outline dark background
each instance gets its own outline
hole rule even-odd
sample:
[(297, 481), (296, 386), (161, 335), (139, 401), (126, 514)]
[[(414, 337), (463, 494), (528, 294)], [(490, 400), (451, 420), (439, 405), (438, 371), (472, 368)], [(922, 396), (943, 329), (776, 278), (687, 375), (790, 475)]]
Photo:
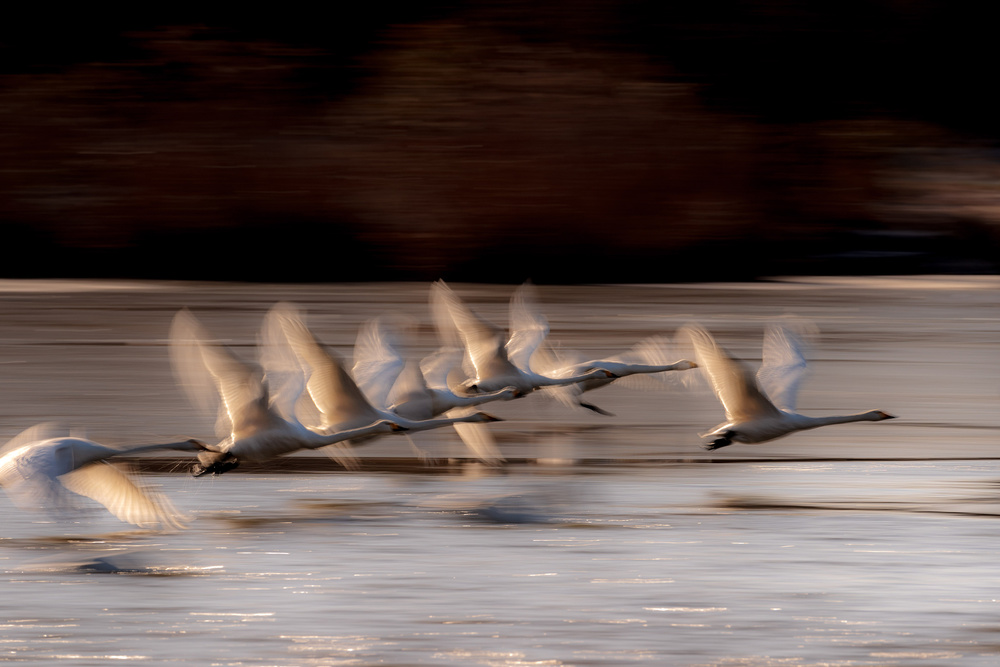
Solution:
[(170, 12), (104, 15), (48, 11), (6, 16), (0, 31), (0, 232), (6, 250), (3, 277), (126, 277), (284, 281), (425, 280), (604, 282), (750, 279), (783, 274), (848, 273), (994, 273), (1000, 241), (1000, 96), (996, 96), (996, 40), (989, 10), (944, 2), (699, 1), (487, 2), (362, 3), (239, 13)]

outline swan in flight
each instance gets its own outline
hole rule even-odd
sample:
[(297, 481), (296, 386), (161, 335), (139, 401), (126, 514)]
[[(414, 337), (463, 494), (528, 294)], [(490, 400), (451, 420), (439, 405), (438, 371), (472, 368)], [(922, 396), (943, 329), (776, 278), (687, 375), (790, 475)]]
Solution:
[(614, 373), (602, 368), (588, 368), (577, 374), (564, 377), (553, 377), (535, 372), (531, 365), (532, 357), (548, 334), (548, 324), (535, 307), (532, 287), (527, 283), (516, 290), (510, 301), (510, 334), (481, 318), (468, 307), (442, 280), (432, 283), (431, 305), (439, 333), (445, 346), (464, 346), (470, 379), (463, 383), (466, 388), (475, 392), (488, 392), (512, 387), (525, 394), (542, 387), (567, 385), (594, 379), (615, 379)]
[(171, 355), (177, 375), (197, 408), (214, 403), (211, 396), (213, 387), (221, 399), (217, 430), (224, 439), (216, 445), (204, 445), (192, 472), (196, 477), (211, 473), (218, 475), (238, 466), (239, 460), (264, 461), (303, 449), (315, 449), (373, 434), (404, 430), (393, 420), (376, 414), (366, 421), (319, 434), (303, 426), (295, 415), (294, 406), (303, 389), (302, 377), (291, 372), (283, 377), (278, 372), (265, 374), (261, 370), (242, 361), (225, 347), (210, 342), (208, 334), (186, 308), (175, 315), (170, 334)]
[[(641, 341), (624, 353), (606, 358), (585, 360), (578, 354), (557, 350), (545, 339), (531, 357), (531, 366), (544, 376), (555, 378), (577, 378), (598, 367), (611, 374), (611, 377), (600, 376), (568, 384), (545, 387), (544, 391), (569, 407), (582, 407), (602, 415), (614, 416), (609, 412), (582, 399), (582, 394), (608, 385), (620, 379), (635, 375), (687, 370), (696, 368), (697, 364), (686, 359), (682, 359), (668, 363), (671, 345), (663, 336), (654, 336)], [(529, 326), (540, 329), (547, 326), (545, 318), (537, 308), (533, 299), (522, 298), (518, 307), (520, 322), (534, 322)]]
[(735, 443), (760, 443), (779, 438), (795, 432), (828, 425), (864, 421), (881, 421), (895, 417), (880, 410), (838, 416), (810, 417), (795, 412), (796, 397), (807, 367), (804, 351), (804, 342), (800, 334), (788, 327), (769, 326), (764, 339), (762, 364), (755, 377), (748, 368), (719, 346), (706, 330), (694, 324), (685, 328), (695, 347), (698, 365), (704, 370), (715, 393), (725, 409), (726, 421), (700, 437), (705, 439), (704, 449), (713, 450)]
[[(496, 417), (480, 412), (452, 417), (418, 420), (409, 419), (373, 404), (333, 353), (315, 338), (296, 309), (288, 303), (276, 304), (268, 314), (266, 327), (270, 341), (280, 333), (294, 352), (306, 378), (306, 390), (319, 411), (321, 420), (316, 430), (325, 433), (335, 430), (350, 429), (379, 420), (397, 424), (404, 430), (417, 432), (462, 423), (483, 423), (501, 421)], [(371, 376), (369, 388), (373, 395), (387, 397), (391, 388), (392, 370)], [(386, 399), (377, 397), (376, 402), (382, 403)]]
[(462, 351), (457, 348), (443, 348), (423, 359), (419, 364), (406, 358), (400, 350), (398, 331), (382, 318), (376, 318), (366, 323), (360, 330), (355, 347), (355, 361), (353, 372), (355, 380), (373, 404), (411, 420), (426, 420), (458, 408), (469, 408), (489, 402), (518, 398), (523, 394), (514, 387), (505, 387), (492, 392), (473, 394), (458, 394), (453, 389), (455, 371), (461, 372)]
[(149, 489), (144, 489), (122, 469), (107, 462), (109, 458), (157, 449), (174, 449), (184, 451), (197, 451), (202, 444), (192, 440), (181, 442), (132, 446), (120, 448), (106, 446), (83, 438), (66, 436), (50, 425), (42, 424), (24, 431), (0, 449), (0, 484), (16, 504), (25, 508), (40, 507), (52, 510), (73, 507), (71, 492), (92, 499), (105, 506), (110, 513), (120, 520), (145, 528), (159, 526), (168, 529), (184, 528), (183, 517), (166, 498)]
[[(462, 351), (457, 348), (443, 348), (423, 359), (420, 363), (406, 358), (401, 350), (399, 322), (388, 322), (383, 316), (367, 321), (361, 328), (355, 345), (353, 374), (355, 380), (372, 404), (402, 418), (413, 421), (426, 421), (443, 414), (448, 418), (462, 417), (474, 413), (474, 407), (488, 402), (513, 399), (523, 395), (520, 391), (513, 387), (475, 394), (459, 394), (450, 386), (449, 377), (456, 383), (455, 373), (461, 374)], [(480, 459), (486, 462), (497, 462), (503, 459), (488, 428), (478, 423), (455, 422), (453, 426), (465, 445)]]

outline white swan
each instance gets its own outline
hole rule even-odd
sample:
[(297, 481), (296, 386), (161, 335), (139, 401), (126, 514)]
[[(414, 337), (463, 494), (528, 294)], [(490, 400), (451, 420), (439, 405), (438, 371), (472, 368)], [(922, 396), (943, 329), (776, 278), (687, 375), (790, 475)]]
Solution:
[(489, 402), (516, 398), (522, 395), (515, 387), (507, 387), (494, 391), (468, 395), (456, 393), (449, 383), (449, 376), (461, 369), (462, 350), (456, 348), (439, 350), (425, 358), (418, 364), (406, 358), (400, 350), (398, 331), (382, 318), (375, 318), (362, 325), (355, 347), (355, 362), (353, 370), (355, 380), (373, 404), (411, 420), (426, 420), (457, 408), (469, 408)]
[[(295, 354), (306, 377), (306, 389), (320, 413), (320, 423), (316, 429), (322, 433), (352, 428), (377, 420), (390, 421), (409, 431), (422, 431), (462, 423), (482, 423), (500, 421), (496, 417), (480, 412), (454, 417), (420, 420), (408, 419), (372, 404), (335, 355), (318, 341), (306, 326), (297, 310), (289, 304), (277, 304), (268, 314), (266, 327), (272, 340), (280, 330)], [(389, 395), (385, 387), (372, 390), (381, 395)], [(383, 382), (392, 376), (383, 373)]]
[(402, 430), (394, 421), (375, 414), (365, 422), (318, 434), (304, 427), (295, 416), (294, 405), (303, 388), (302, 378), (290, 373), (280, 382), (277, 373), (264, 377), (261, 371), (241, 361), (223, 346), (210, 343), (206, 332), (187, 310), (182, 310), (175, 316), (170, 335), (170, 345), (175, 371), (197, 407), (205, 406), (206, 387), (214, 387), (221, 399), (217, 429), (224, 439), (216, 445), (205, 445), (198, 458), (200, 463), (192, 468), (192, 474), (199, 476), (211, 473), (221, 474), (237, 466), (240, 459), (263, 461), (304, 449), (315, 449), (373, 434)]
[(531, 358), (548, 333), (548, 325), (534, 306), (531, 285), (525, 284), (516, 290), (510, 302), (510, 335), (475, 314), (444, 282), (439, 280), (431, 286), (431, 304), (438, 330), (445, 346), (463, 345), (467, 355), (469, 379), (463, 384), (467, 389), (477, 392), (494, 391), (508, 387), (513, 387), (525, 394), (541, 387), (567, 385), (594, 379), (613, 379), (616, 375), (602, 368), (590, 368), (576, 375), (564, 377), (552, 377), (532, 371)]
[(112, 515), (121, 520), (142, 527), (161, 526), (168, 529), (184, 528), (183, 517), (166, 498), (148, 489), (144, 489), (123, 470), (107, 462), (108, 458), (163, 448), (197, 452), (201, 443), (192, 441), (113, 448), (84, 438), (59, 436), (53, 426), (42, 424), (27, 430), (7, 443), (0, 451), (0, 484), (16, 504), (25, 508), (61, 509), (73, 506), (68, 491), (90, 498), (105, 506)]
[(687, 326), (686, 330), (694, 344), (698, 363), (707, 375), (714, 390), (725, 410), (727, 421), (701, 436), (706, 440), (704, 447), (710, 451), (735, 443), (761, 443), (796, 432), (828, 425), (864, 421), (881, 421), (895, 417), (879, 410), (841, 416), (811, 417), (794, 412), (799, 387), (806, 370), (803, 339), (795, 332), (785, 327), (770, 327), (765, 334), (762, 364), (756, 376), (744, 365), (719, 346), (708, 332), (699, 326)]
[[(545, 376), (555, 378), (577, 378), (598, 367), (609, 373), (613, 377), (600, 376), (568, 384), (545, 387), (544, 392), (570, 407), (582, 407), (597, 413), (609, 416), (613, 415), (599, 407), (582, 399), (582, 394), (608, 385), (620, 379), (635, 375), (687, 370), (698, 367), (696, 363), (685, 359), (667, 363), (671, 346), (663, 336), (654, 336), (641, 341), (624, 353), (601, 359), (583, 360), (579, 355), (555, 349), (547, 340), (543, 341), (532, 355), (530, 361), (532, 368)], [(537, 308), (533, 299), (521, 298), (518, 307), (520, 323), (533, 322), (532, 328), (547, 327), (545, 318)]]
[[(449, 383), (449, 376), (461, 371), (462, 350), (456, 349), (442, 349), (423, 359), (419, 364), (406, 358), (402, 352), (398, 326), (392, 326), (382, 316), (366, 322), (359, 331), (354, 352), (355, 363), (353, 369), (354, 378), (373, 405), (411, 421), (426, 421), (442, 414), (450, 418), (462, 417), (474, 413), (473, 407), (489, 402), (514, 399), (523, 394), (512, 386), (495, 391), (468, 395), (456, 393)], [(456, 422), (453, 426), (461, 439), (474, 455), (485, 462), (498, 462), (504, 460), (488, 428), (478, 423)]]

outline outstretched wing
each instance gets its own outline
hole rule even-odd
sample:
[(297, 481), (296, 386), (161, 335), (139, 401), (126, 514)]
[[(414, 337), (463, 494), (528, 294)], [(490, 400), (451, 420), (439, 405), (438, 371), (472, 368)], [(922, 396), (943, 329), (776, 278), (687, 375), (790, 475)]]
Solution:
[(121, 520), (142, 527), (154, 527), (159, 525), (169, 529), (184, 528), (184, 518), (173, 506), (167, 498), (149, 490), (142, 489), (125, 473), (114, 465), (104, 462), (100, 462), (82, 467), (60, 477), (65, 487), (75, 493), (92, 499), (105, 506), (112, 515)]
[(279, 304), (271, 310), (271, 316), (279, 318), (279, 323), (291, 347), (299, 359), (307, 378), (306, 388), (315, 405), (323, 415), (323, 427), (358, 421), (369, 423), (379, 418), (371, 404), (335, 355), (320, 343), (306, 326), (297, 310), (289, 304)]
[(476, 375), (482, 377), (489, 374), (492, 366), (498, 362), (506, 364), (508, 360), (504, 345), (507, 336), (503, 330), (478, 316), (442, 281), (437, 281), (432, 285), (431, 302), (438, 328), (446, 345), (454, 340), (455, 331), (464, 346), (473, 368), (469, 375)]
[(757, 381), (778, 408), (791, 412), (795, 411), (799, 388), (808, 371), (806, 356), (808, 348), (807, 339), (813, 335), (815, 328), (805, 323), (798, 323), (794, 325), (779, 326), (771, 325), (765, 333), (762, 365), (757, 374)]
[(402, 351), (403, 345), (400, 329), (404, 324), (400, 321), (394, 326), (380, 317), (367, 321), (359, 331), (355, 345), (353, 375), (356, 383), (372, 404), (380, 408), (386, 408), (390, 403), (390, 394), (406, 364), (406, 360)]
[(175, 316), (170, 335), (170, 347), (176, 375), (195, 406), (204, 410), (218, 402), (209, 398), (213, 386), (222, 402), (217, 427), (219, 436), (237, 434), (256, 427), (267, 420), (268, 395), (261, 370), (238, 359), (228, 348), (211, 342), (207, 333), (188, 310), (184, 309)]
[(549, 332), (549, 325), (537, 304), (536, 288), (530, 283), (525, 283), (515, 290), (510, 301), (510, 337), (506, 344), (507, 356), (513, 364), (523, 371), (532, 371), (532, 357), (542, 344)]
[(751, 371), (722, 348), (706, 330), (697, 325), (688, 325), (683, 330), (688, 334), (695, 348), (698, 365), (708, 377), (713, 389), (723, 406), (728, 420), (734, 422), (741, 422), (781, 414), (778, 410), (760, 390)]

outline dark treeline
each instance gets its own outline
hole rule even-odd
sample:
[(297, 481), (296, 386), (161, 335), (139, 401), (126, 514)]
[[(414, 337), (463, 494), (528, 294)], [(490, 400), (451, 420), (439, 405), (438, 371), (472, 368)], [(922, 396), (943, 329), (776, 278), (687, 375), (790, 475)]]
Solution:
[(992, 93), (988, 11), (941, 2), (611, 2), (510, 2), (369, 3), (318, 14), (141, 12), (106, 18), (87, 14), (12, 18), (0, 26), (0, 228), (9, 253), (1, 275), (317, 281), (444, 278), (481, 281), (599, 282), (740, 279), (792, 273), (994, 272), (998, 265), (1000, 202), (1000, 103)]

